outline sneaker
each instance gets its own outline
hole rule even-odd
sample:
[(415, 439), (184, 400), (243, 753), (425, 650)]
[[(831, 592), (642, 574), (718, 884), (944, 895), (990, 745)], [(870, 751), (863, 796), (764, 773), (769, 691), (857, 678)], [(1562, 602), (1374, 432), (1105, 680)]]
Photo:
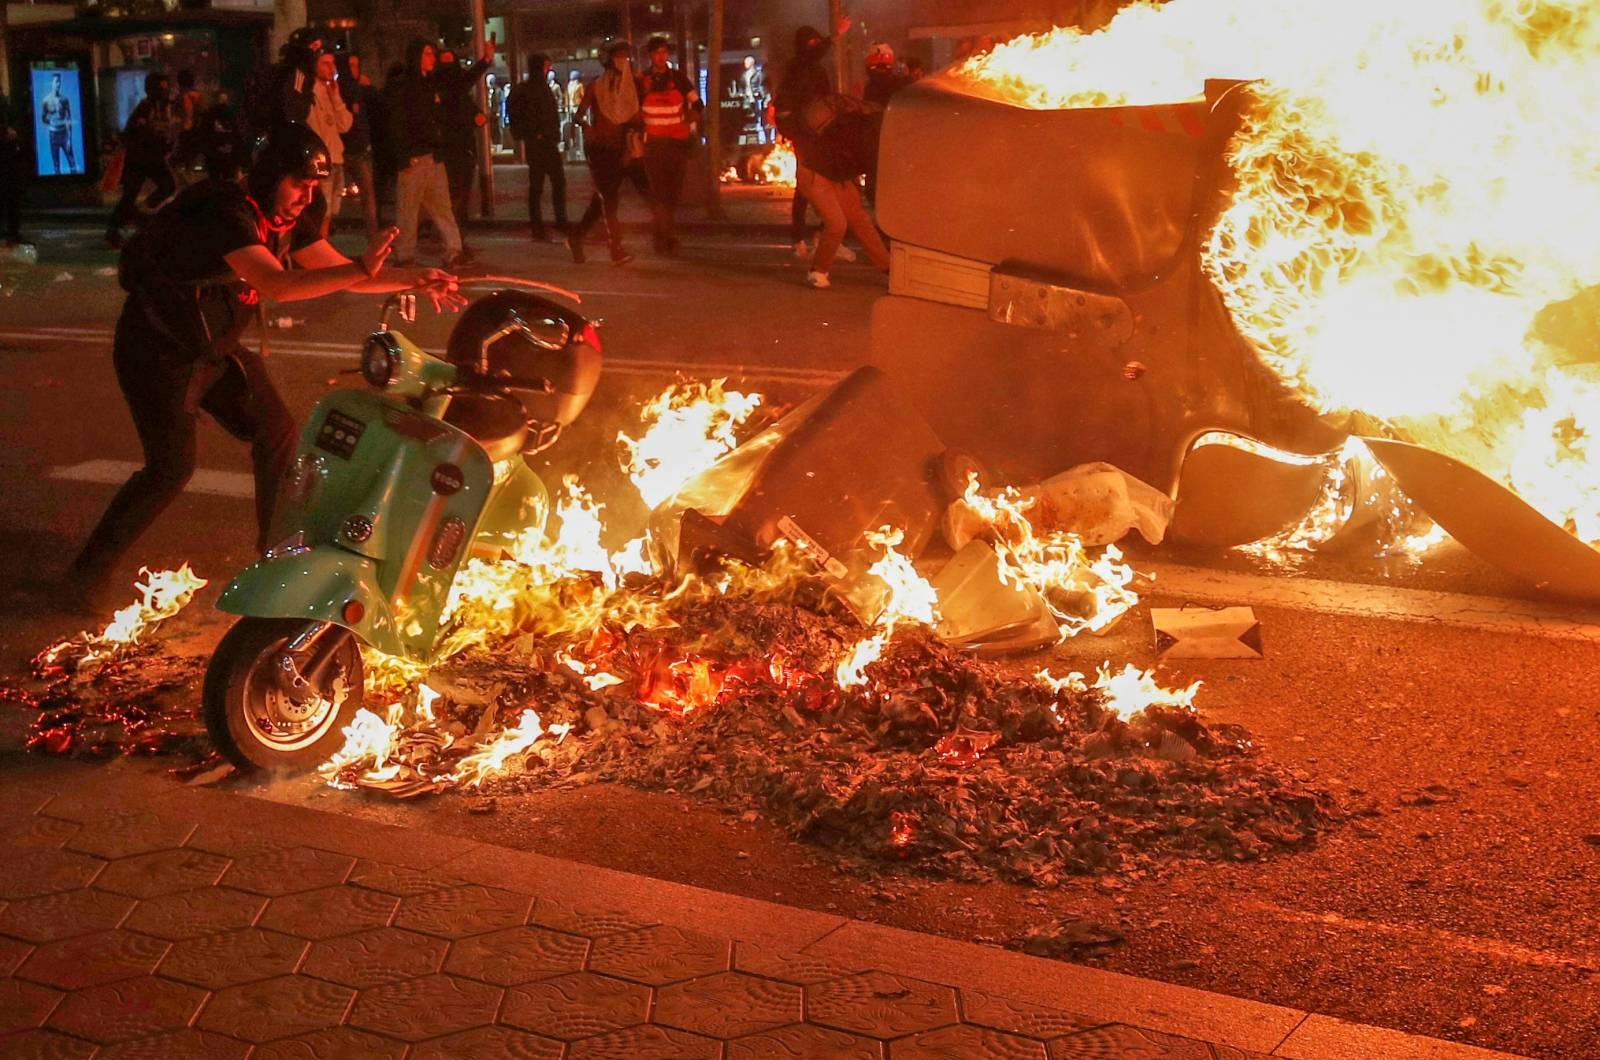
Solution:
[(445, 268), (453, 270), (466, 268), (476, 264), (476, 258), (469, 249), (464, 248), (445, 262)]
[(806, 280), (808, 286), (817, 289), (825, 289), (831, 287), (831, 282), (827, 273), (813, 270), (808, 272)]
[(812, 251), (806, 240), (798, 240), (793, 245), (793, 251), (795, 258), (802, 260), (810, 259)]
[(619, 246), (612, 247), (611, 256), (611, 261), (614, 266), (624, 266), (636, 260), (635, 256)]
[(841, 244), (836, 253), (836, 258), (840, 261), (849, 263), (857, 261), (857, 254), (847, 246)]

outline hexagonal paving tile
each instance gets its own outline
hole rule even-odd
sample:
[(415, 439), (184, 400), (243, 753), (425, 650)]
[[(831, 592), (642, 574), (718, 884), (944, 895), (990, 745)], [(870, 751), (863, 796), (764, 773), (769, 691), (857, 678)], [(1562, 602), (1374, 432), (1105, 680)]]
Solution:
[(774, 1028), (800, 1020), (802, 1016), (802, 989), (798, 986), (731, 972), (693, 980), (663, 988), (658, 992), (653, 1022), (700, 1033), (715, 1038), (732, 1038)]
[(341, 1024), (355, 992), (336, 984), (301, 976), (282, 977), (227, 988), (215, 994), (203, 1011), (197, 1026), (253, 1042), (262, 1042), (335, 1027)]
[(167, 951), (169, 944), (164, 941), (116, 929), (45, 944), (34, 951), (17, 971), (19, 977), (66, 989), (76, 989), (104, 984), (152, 973)]
[(33, 949), (33, 946), (20, 940), (0, 937), (0, 978), (10, 977)]
[(310, 944), (302, 939), (256, 928), (247, 928), (209, 936), (177, 942), (160, 966), (160, 975), (215, 990), (292, 973)]
[(399, 899), (379, 892), (346, 886), (335, 886), (273, 898), (259, 922), (261, 926), (312, 939), (322, 939), (383, 926), (388, 923), (399, 903)]
[(500, 1021), (554, 1038), (574, 1040), (623, 1028), (642, 1022), (649, 1011), (650, 991), (643, 986), (585, 972), (579, 972), (513, 988), (507, 994)]
[(449, 943), (441, 939), (393, 928), (385, 927), (315, 943), (302, 969), (303, 973), (357, 988), (364, 988), (435, 973), (441, 969)]
[(88, 823), (65, 845), (68, 849), (109, 859), (113, 859), (180, 847), (194, 830), (193, 823), (171, 820), (147, 814)]
[(806, 1009), (808, 1021), (873, 1037), (890, 1038), (933, 1029), (957, 1022), (955, 994), (952, 988), (879, 972), (864, 972), (806, 987)]
[(103, 795), (75, 793), (54, 796), (38, 811), (39, 815), (85, 824), (92, 824), (110, 818), (136, 816), (143, 812), (143, 806), (131, 802), (109, 798)]
[(541, 897), (537, 902), (530, 922), (536, 925), (592, 938), (653, 926), (660, 923), (659, 919), (651, 916), (595, 907), (591, 908)]
[(729, 967), (730, 945), (728, 941), (687, 931), (674, 927), (658, 925), (603, 937), (595, 941), (590, 957), (591, 970), (656, 986), (724, 971)]
[(86, 887), (95, 880), (107, 863), (100, 859), (73, 852), (47, 849), (33, 851), (14, 858), (8, 858), (5, 872), (0, 874), (0, 899), (18, 900)]
[(1100, 1021), (1062, 1011), (1027, 1005), (994, 995), (965, 989), (960, 992), (960, 1006), (964, 1021), (999, 1030), (1044, 1040), (1072, 1033), (1097, 1025)]
[(271, 896), (279, 896), (343, 883), (354, 865), (354, 858), (308, 847), (295, 847), (239, 858), (229, 869), (223, 881), (225, 885), (238, 889)]
[(32, 1030), (4, 1038), (7, 1060), (89, 1060), (98, 1050), (97, 1045), (48, 1030)]
[(90, 888), (10, 902), (0, 913), (0, 933), (33, 942), (46, 942), (116, 928), (134, 906), (134, 899)]
[(97, 1054), (95, 1060), (242, 1060), (250, 1048), (249, 1044), (229, 1038), (192, 1029), (186, 1029), (114, 1045)]
[(407, 1060), (458, 1060), (469, 1057), (473, 1060), (561, 1060), (563, 1047), (561, 1042), (501, 1026), (482, 1028), (426, 1042), (415, 1047)]
[(502, 890), (473, 885), (447, 889), (402, 899), (400, 910), (394, 921), (395, 926), (451, 938), (460, 938), (525, 924), (532, 901), (531, 897)]
[(569, 1054), (569, 1060), (719, 1060), (720, 1043), (686, 1032), (646, 1024), (575, 1042)]
[(124, 924), (125, 928), (171, 940), (195, 938), (219, 932), (247, 927), (253, 924), (268, 901), (264, 897), (221, 887), (209, 887), (141, 901)]
[(236, 827), (224, 824), (201, 823), (184, 843), (185, 847), (212, 853), (235, 859), (244, 859), (286, 850), (300, 845), (298, 841), (287, 841), (257, 828)]
[(844, 976), (863, 969), (845, 967), (803, 954), (789, 953), (742, 941), (735, 944), (733, 970), (803, 985), (808, 985)]
[(502, 994), (500, 989), (475, 981), (442, 974), (436, 974), (362, 991), (349, 1021), (351, 1025), (413, 1042), (491, 1024), (495, 1021)]
[(44, 849), (60, 849), (83, 827), (79, 824), (55, 818), (35, 816), (27, 816), (7, 820), (0, 824), (0, 846), (11, 848)]
[(1048, 1045), (1049, 1060), (1101, 1060), (1108, 1057), (1145, 1057), (1162, 1060), (1239, 1060), (1260, 1055), (1226, 1047), (1214, 1046), (1204, 1042), (1121, 1024), (1112, 1024), (1083, 1031), (1051, 1041)]
[(407, 1047), (404, 1043), (382, 1038), (346, 1027), (322, 1030), (258, 1045), (251, 1055), (251, 1060), (381, 1060), (400, 1060)]
[(884, 1044), (879, 1041), (811, 1025), (791, 1025), (728, 1042), (728, 1060), (808, 1060), (826, 1056), (832, 1060), (883, 1060)]
[(62, 994), (54, 990), (13, 979), (0, 981), (0, 1040), (8, 1035), (41, 1026), (61, 999)]
[(431, 870), (388, 864), (364, 859), (357, 862), (348, 883), (400, 897), (411, 897), (447, 888), (465, 885), (465, 881)]
[(959, 1025), (926, 1032), (890, 1043), (889, 1050), (890, 1060), (1048, 1060), (1044, 1044), (1038, 1041), (982, 1027)]
[(587, 939), (537, 927), (515, 927), (458, 941), (451, 948), (446, 967), (446, 971), (503, 986), (510, 986), (581, 970), (590, 944)]
[(102, 889), (145, 899), (214, 885), (229, 866), (227, 858), (198, 851), (181, 849), (162, 851), (113, 861), (95, 883)]
[(72, 992), (50, 1017), (49, 1027), (86, 1039), (102, 1043), (119, 1042), (186, 1027), (206, 997), (205, 991), (190, 986), (148, 976)]

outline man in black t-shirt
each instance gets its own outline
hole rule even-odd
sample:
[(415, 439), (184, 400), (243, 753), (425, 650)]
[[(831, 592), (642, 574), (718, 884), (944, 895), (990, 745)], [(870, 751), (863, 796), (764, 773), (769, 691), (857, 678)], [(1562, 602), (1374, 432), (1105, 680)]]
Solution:
[(103, 602), (112, 572), (124, 553), (184, 488), (195, 469), (197, 413), (203, 410), (235, 437), (252, 444), (259, 549), (267, 547), (277, 486), (293, 455), (296, 426), (270, 379), (262, 355), (240, 343), (262, 297), (275, 302), (304, 300), (347, 290), (380, 294), (414, 288), (431, 295), (437, 307), (464, 305), (454, 277), (435, 269), (383, 269), (397, 231), (391, 228), (375, 235), (357, 262), (345, 257), (318, 235), (324, 206), (317, 187), (331, 172), (327, 147), (305, 126), (288, 126), (272, 135), (243, 182), (208, 180), (184, 190), (129, 242), (120, 262), (120, 281), (129, 294), (115, 329), (113, 363), (144, 452), (145, 463), (117, 493), (69, 571), (70, 587), (79, 604), (92, 610)]

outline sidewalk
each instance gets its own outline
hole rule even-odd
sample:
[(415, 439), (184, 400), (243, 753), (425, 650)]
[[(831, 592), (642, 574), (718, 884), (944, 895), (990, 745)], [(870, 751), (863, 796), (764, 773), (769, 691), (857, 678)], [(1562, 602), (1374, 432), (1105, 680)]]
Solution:
[[(793, 187), (731, 183), (722, 185), (721, 203), (723, 218), (714, 221), (706, 216), (705, 193), (693, 172), (686, 178), (684, 200), (678, 211), (679, 229), (688, 234), (755, 235), (787, 239), (790, 229), (789, 220)], [(498, 161), (495, 166), (494, 218), (471, 217), (466, 224), (471, 230), (526, 229), (529, 217), (527, 199), (528, 169), (522, 164)], [(110, 205), (76, 205), (68, 206), (40, 206), (24, 210), (24, 226), (43, 221), (103, 225), (109, 213)], [(581, 217), (594, 190), (587, 166), (577, 163), (566, 166), (569, 216), (574, 221)], [(633, 233), (649, 230), (650, 211), (631, 183), (624, 183), (620, 215), (626, 229)], [(361, 226), (360, 202), (352, 199), (344, 204), (338, 222), (343, 226)], [(552, 221), (549, 187), (544, 192), (543, 207), (546, 223)], [(386, 207), (385, 220), (393, 220), (393, 204)]]
[(366, 1057), (600, 1060), (807, 1058), (1231, 1058), (1483, 1058), (1502, 1055), (1301, 1012), (480, 844), (179, 784), (114, 763), (99, 767), (5, 753), (0, 754), (0, 975), (0, 1053), (9, 1058)]

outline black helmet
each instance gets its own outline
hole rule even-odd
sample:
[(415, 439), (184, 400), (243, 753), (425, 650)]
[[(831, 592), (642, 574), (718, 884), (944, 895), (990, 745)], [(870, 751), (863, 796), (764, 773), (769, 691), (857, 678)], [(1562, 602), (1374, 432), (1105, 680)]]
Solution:
[[(529, 434), (525, 452), (547, 447), (583, 410), (597, 385), (601, 363), (598, 334), (584, 316), (554, 301), (524, 291), (502, 290), (482, 297), (462, 313), (447, 342), (446, 359), (462, 369), (463, 382), (482, 385), (486, 391), (501, 390), (520, 400)], [(487, 374), (480, 359), (486, 339), (492, 339), (487, 350)], [(540, 382), (548, 382), (549, 391), (541, 389)], [(480, 433), (461, 423), (471, 433)]]
[(270, 209), (279, 183), (288, 176), (304, 180), (329, 178), (331, 174), (331, 157), (322, 139), (305, 124), (291, 123), (274, 130), (269, 136), (251, 166), (247, 184), (250, 195), (264, 211)]

